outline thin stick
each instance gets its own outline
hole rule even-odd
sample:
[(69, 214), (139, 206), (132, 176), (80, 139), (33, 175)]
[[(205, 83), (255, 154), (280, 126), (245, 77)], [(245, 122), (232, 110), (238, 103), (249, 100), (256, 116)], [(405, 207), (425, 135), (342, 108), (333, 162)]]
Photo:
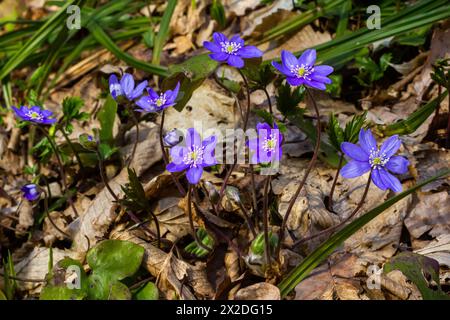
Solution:
[(205, 250), (209, 251), (208, 252), (212, 251), (212, 249), (202, 243), (197, 234), (195, 228), (192, 215), (192, 210), (191, 206), (192, 202), (191, 195), (192, 197), (192, 185), (189, 185), (187, 196), (188, 215), (190, 227), (193, 234), (194, 239), (198, 246)]
[(66, 179), (65, 170), (61, 159), (60, 154), (56, 146), (51, 138), (47, 132), (42, 128), (38, 126), (37, 126), (48, 140), (55, 154), (59, 167), (63, 185), (65, 193), (67, 190), (68, 192), (68, 200), (69, 204), (77, 217), (79, 217), (79, 216), (78, 212), (73, 203), (67, 183)]
[(292, 248), (300, 244), (310, 240), (327, 233), (332, 232), (340, 227), (356, 215), (356, 214), (361, 208), (367, 196), (368, 192), (371, 182), (371, 175), (370, 173), (367, 183), (362, 197), (356, 208), (354, 210), (348, 217), (336, 225), (321, 231), (317, 233), (307, 237), (301, 239), (296, 241), (291, 247)]
[(265, 252), (266, 262), (269, 267), (271, 263), (270, 254), (269, 231), (269, 224), (268, 203), (268, 192), (271, 180), (271, 176), (269, 175), (265, 183), (264, 189), (263, 208), (263, 227), (265, 247)]
[(310, 173), (316, 162), (319, 153), (321, 138), (321, 133), (320, 114), (316, 103), (312, 95), (307, 87), (305, 87), (307, 93), (311, 100), (312, 100), (314, 109), (315, 109), (317, 121), (316, 128), (316, 144), (314, 149), (314, 153), (311, 160), (301, 181), (295, 193), (291, 199), (288, 206), (287, 210), (283, 219), (279, 233), (279, 241), (275, 252), (275, 256), (279, 257), (280, 250), (284, 239), (284, 232), (288, 219), (296, 200), (306, 181)]
[[(162, 110), (161, 115), (161, 122), (159, 130), (159, 139), (163, 160), (166, 168), (169, 163), (168, 155), (167, 154), (164, 146), (163, 137), (163, 130), (165, 118), (165, 110)], [(170, 172), (171, 177), (173, 181), (177, 187), (180, 193), (183, 197), (187, 194), (185, 190), (178, 179), (174, 174), (174, 173)]]
[(337, 182), (340, 171), (341, 170), (344, 157), (344, 155), (345, 154), (341, 153), (337, 170), (335, 175), (331, 189), (328, 200), (328, 210), (333, 211), (333, 196)]

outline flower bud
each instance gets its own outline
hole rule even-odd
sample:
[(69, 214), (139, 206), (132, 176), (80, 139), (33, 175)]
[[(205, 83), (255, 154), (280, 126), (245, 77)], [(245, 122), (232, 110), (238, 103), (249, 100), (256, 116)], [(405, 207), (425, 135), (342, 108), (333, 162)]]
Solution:
[(23, 197), (27, 200), (31, 202), (38, 200), (40, 197), (41, 191), (40, 193), (39, 187), (35, 184), (31, 183), (25, 185), (21, 188), (22, 194), (23, 192)]
[(182, 140), (183, 134), (177, 129), (173, 129), (166, 133), (166, 134), (163, 138), (164, 145), (168, 147), (173, 147), (179, 144)]

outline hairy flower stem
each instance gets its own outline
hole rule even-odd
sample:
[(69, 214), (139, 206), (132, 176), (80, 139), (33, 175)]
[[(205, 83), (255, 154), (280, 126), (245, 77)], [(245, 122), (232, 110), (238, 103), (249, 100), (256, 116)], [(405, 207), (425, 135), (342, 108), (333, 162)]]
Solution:
[(275, 256), (279, 258), (279, 255), (284, 238), (284, 233), (289, 216), (296, 201), (310, 173), (316, 162), (319, 152), (321, 140), (321, 133), (320, 114), (316, 103), (311, 93), (307, 87), (305, 87), (307, 93), (312, 102), (313, 106), (315, 110), (317, 120), (316, 129), (316, 142), (313, 155), (308, 166), (304, 175), (295, 193), (290, 201), (282, 222), (279, 233), (279, 241), (276, 248), (275, 252)]
[(71, 150), (74, 154), (77, 160), (79, 166), (82, 173), (84, 172), (84, 166), (79, 155), (69, 137), (63, 128), (59, 128)]
[(134, 112), (129, 103), (126, 103), (125, 106), (136, 128), (136, 136), (132, 151), (131, 157), (130, 157), (128, 162), (126, 166), (128, 167), (132, 162), (134, 158), (137, 147), (139, 141), (140, 131), (139, 126), (139, 122)]
[(325, 234), (332, 232), (342, 226), (352, 218), (353, 218), (363, 205), (368, 193), (369, 188), (371, 183), (371, 172), (368, 179), (368, 180), (366, 184), (364, 192), (362, 197), (356, 208), (353, 211), (348, 217), (336, 225), (321, 231), (317, 233), (307, 237), (295, 241), (291, 248), (322, 235)]
[(203, 249), (208, 251), (208, 252), (212, 251), (212, 249), (202, 243), (203, 242), (199, 239), (197, 234), (195, 228), (192, 215), (192, 190), (193, 186), (191, 185), (190, 184), (188, 189), (187, 196), (187, 200), (188, 214), (189, 222), (193, 237), (198, 246)]
[(268, 206), (269, 188), (271, 180), (270, 174), (266, 180), (264, 187), (263, 209), (263, 227), (264, 237), (265, 253), (266, 263), (269, 268), (271, 264), (270, 253), (269, 229), (269, 221)]
[(248, 211), (245, 207), (241, 202), (238, 202), (238, 205), (243, 213), (247, 224), (249, 229), (251, 232), (253, 236), (253, 238), (256, 238), (257, 234), (253, 225), (250, 215)]
[(72, 237), (68, 234), (60, 229), (53, 220), (50, 214), (49, 209), (48, 201), (51, 197), (51, 190), (47, 180), (45, 178), (45, 180), (47, 191), (43, 190), (45, 195), (44, 200), (44, 207), (45, 213), (48, 219), (54, 228), (68, 239), (72, 239)]
[(273, 111), (272, 104), (269, 93), (268, 92), (266, 87), (265, 87), (261, 90), (263, 90), (265, 94), (268, 101), (269, 109), (270, 114), (273, 116)]
[(254, 212), (257, 212), (258, 210), (257, 199), (256, 186), (255, 181), (254, 166), (255, 165), (251, 164), (250, 165), (251, 182), (252, 194), (253, 208)]
[(68, 202), (76, 216), (79, 217), (78, 211), (77, 210), (72, 200), (69, 189), (68, 188), (65, 171), (61, 158), (59, 151), (56, 146), (53, 140), (47, 132), (46, 130), (38, 126), (37, 126), (48, 140), (50, 144), (52, 149), (55, 154), (60, 171), (63, 187), (65, 192), (69, 191), (68, 194)]
[(328, 199), (328, 210), (333, 212), (333, 196), (337, 182), (340, 171), (342, 167), (342, 164), (344, 159), (344, 155), (343, 152), (340, 156), (338, 166), (333, 182), (330, 193)]
[[(247, 79), (240, 69), (238, 69), (239, 72), (244, 82), (246, 88), (247, 98), (247, 108), (244, 116), (243, 123), (243, 131), (245, 132), (247, 129), (250, 112), (251, 104), (250, 90)], [(238, 154), (241, 152), (242, 145), (239, 145), (239, 147), (236, 154), (235, 153), (234, 161), (230, 169), (229, 169), (223, 182), (221, 188), (219, 192), (219, 200), (217, 206), (220, 206), (221, 200), (223, 197), (224, 192), (232, 173), (236, 167), (237, 163)]]
[[(169, 162), (168, 156), (165, 149), (163, 139), (163, 132), (165, 117), (165, 110), (162, 110), (161, 115), (161, 122), (159, 130), (159, 141), (163, 159), (165, 166), (167, 166)], [(180, 193), (183, 197), (187, 194), (185, 190), (178, 179), (175, 175), (174, 173), (170, 172), (171, 177), (174, 183), (177, 187)]]

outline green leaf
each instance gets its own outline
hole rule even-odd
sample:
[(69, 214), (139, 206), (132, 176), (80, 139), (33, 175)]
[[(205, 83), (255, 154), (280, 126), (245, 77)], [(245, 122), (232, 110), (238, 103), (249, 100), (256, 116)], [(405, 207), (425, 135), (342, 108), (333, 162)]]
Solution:
[(282, 297), (285, 297), (290, 291), (294, 289), (297, 284), (307, 277), (310, 272), (323, 261), (341, 244), (352, 235), (388, 208), (407, 196), (418, 190), (425, 185), (450, 174), (450, 169), (449, 169), (435, 176), (425, 180), (419, 183), (413, 187), (387, 200), (383, 203), (353, 221), (336, 233), (318, 247), (311, 253), (297, 266), (278, 284)]
[(123, 190), (126, 196), (121, 202), (125, 207), (133, 211), (138, 211), (147, 210), (150, 206), (148, 201), (146, 197), (144, 189), (138, 178), (136, 172), (132, 169), (127, 167), (128, 171), (129, 182), (126, 186), (122, 186), (122, 190)]
[(100, 141), (108, 144), (112, 146), (113, 138), (113, 128), (118, 106), (116, 102), (109, 94), (102, 108), (99, 111), (97, 116), (101, 126), (99, 134)]
[(331, 113), (329, 119), (327, 130), (328, 136), (331, 143), (334, 148), (339, 151), (341, 143), (345, 141), (343, 128), (341, 128), (338, 120), (335, 116), (334, 113)]
[(152, 282), (148, 282), (146, 285), (135, 294), (135, 299), (138, 300), (158, 300), (159, 298), (159, 292), (157, 286)]
[[(88, 287), (88, 283), (87, 276), (80, 262), (70, 258), (64, 258), (63, 260), (59, 261), (46, 277), (46, 284), (42, 290), (39, 299), (42, 300), (81, 300), (87, 297)], [(72, 282), (72, 287), (69, 287), (70, 283), (66, 283), (66, 279), (72, 274), (66, 274), (69, 272), (75, 272), (74, 284)], [(79, 288), (75, 284), (80, 284)]]
[(89, 265), (94, 271), (97, 274), (107, 275), (109, 279), (116, 280), (121, 280), (134, 274), (140, 267), (144, 254), (144, 249), (143, 247), (128, 241), (114, 240), (106, 240), (101, 242), (87, 253), (87, 261)]
[(89, 284), (89, 299), (96, 300), (131, 300), (131, 293), (126, 285), (116, 280), (113, 280), (109, 274), (102, 273), (100, 272), (98, 273), (94, 271), (92, 275), (90, 275), (88, 280)]
[(171, 19), (175, 9), (178, 0), (167, 0), (167, 6), (165, 10), (160, 24), (158, 33), (155, 38), (154, 43), (152, 59), (152, 63), (155, 65), (159, 65), (161, 52), (169, 34), (170, 29), (169, 28)]
[(0, 300), (7, 300), (6, 296), (0, 289)]
[[(410, 252), (403, 252), (393, 257), (384, 265), (383, 269), (384, 273), (388, 273), (394, 270), (399, 270), (411, 281), (415, 284), (421, 293), (423, 300), (450, 300), (450, 297), (442, 289), (440, 285), (439, 272), (439, 263), (435, 260), (422, 255)], [(424, 275), (428, 275), (437, 284), (437, 290), (434, 290), (429, 287), (428, 282)]]
[(226, 17), (224, 8), (222, 2), (219, 0), (213, 0), (212, 4), (210, 8), (210, 14), (212, 18), (213, 19), (218, 23), (221, 28), (224, 28), (226, 25)]
[[(185, 247), (185, 251), (194, 255), (195, 255), (200, 258), (207, 256), (209, 252), (205, 249), (199, 246), (198, 245), (196, 241), (193, 241)], [(205, 230), (201, 228), (197, 230), (197, 235), (201, 242), (201, 243), (210, 248), (214, 248), (214, 239), (210, 236), (209, 235), (206, 230)]]
[(415, 111), (405, 119), (393, 124), (383, 127), (378, 128), (387, 136), (390, 136), (396, 134), (403, 135), (410, 134), (414, 132), (432, 115), (434, 111), (437, 107), (444, 99), (447, 95), (449, 91), (444, 91), (440, 96), (429, 102)]
[(201, 85), (206, 78), (210, 76), (219, 65), (217, 61), (213, 60), (206, 54), (193, 56), (193, 57), (177, 65), (170, 66), (169, 69), (170, 76), (163, 81), (162, 86), (163, 90), (173, 89), (179, 81), (181, 85), (180, 90), (181, 93), (176, 105), (174, 106), (176, 110), (181, 111), (184, 107), (191, 97), (193, 92)]
[(119, 151), (120, 150), (116, 147), (111, 147), (109, 144), (105, 143), (101, 143), (98, 145), (98, 149), (102, 160), (106, 160), (110, 158), (113, 154)]
[[(265, 251), (265, 244), (264, 233), (259, 233), (256, 238), (252, 241), (250, 248), (251, 253), (262, 257)], [(276, 234), (272, 234), (272, 232), (269, 232), (269, 245), (270, 251), (274, 251), (277, 246), (278, 242), (278, 237)]]

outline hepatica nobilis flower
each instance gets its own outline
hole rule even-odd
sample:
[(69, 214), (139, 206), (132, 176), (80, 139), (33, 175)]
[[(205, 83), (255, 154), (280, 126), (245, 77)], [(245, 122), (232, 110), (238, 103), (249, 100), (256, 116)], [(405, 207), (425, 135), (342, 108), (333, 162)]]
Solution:
[(21, 189), (24, 198), (29, 201), (32, 202), (40, 198), (40, 193), (39, 189), (36, 184), (34, 184), (30, 183), (23, 186)]
[(180, 86), (178, 82), (174, 90), (168, 90), (164, 92), (159, 93), (159, 94), (155, 92), (152, 88), (147, 88), (148, 96), (144, 96), (139, 99), (135, 104), (140, 108), (136, 111), (147, 112), (159, 112), (167, 108), (176, 104), (175, 102), (179, 92)]
[(203, 43), (204, 47), (212, 52), (209, 56), (214, 60), (221, 62), (227, 62), (231, 66), (238, 68), (242, 68), (244, 65), (244, 58), (255, 58), (263, 56), (263, 52), (254, 46), (244, 46), (244, 40), (237, 35), (236, 35), (229, 39), (222, 33), (215, 32), (213, 35), (213, 42), (206, 41)]
[(391, 136), (378, 148), (374, 137), (370, 130), (361, 129), (359, 135), (359, 146), (348, 142), (342, 142), (341, 147), (342, 151), (351, 159), (341, 170), (341, 175), (345, 178), (352, 178), (360, 176), (371, 170), (371, 178), (375, 185), (382, 190), (390, 189), (395, 192), (399, 192), (403, 189), (400, 182), (395, 176), (390, 173), (403, 174), (408, 171), (409, 161), (403, 156), (393, 156), (401, 146), (401, 142), (397, 135)]
[(112, 74), (109, 79), (109, 87), (111, 95), (115, 100), (120, 96), (125, 96), (129, 101), (133, 101), (141, 96), (148, 82), (149, 81), (145, 80), (140, 83), (135, 87), (135, 83), (134, 79), (132, 75), (127, 73), (124, 73), (120, 81), (120, 82), (115, 74)]
[(283, 137), (279, 130), (275, 122), (273, 128), (269, 124), (265, 123), (257, 123), (257, 138), (253, 139), (249, 139), (248, 144), (250, 151), (252, 155), (251, 162), (252, 164), (263, 163), (269, 163), (281, 160), (282, 150), (281, 144), (282, 146)]
[(172, 162), (167, 165), (166, 169), (170, 172), (177, 172), (186, 170), (186, 176), (190, 184), (197, 184), (200, 180), (204, 168), (217, 164), (215, 156), (215, 149), (217, 140), (216, 136), (211, 136), (203, 140), (201, 138), (194, 128), (189, 128), (185, 137), (185, 146), (178, 145), (171, 148), (170, 153), (172, 160)]
[(329, 84), (333, 81), (326, 76), (333, 72), (332, 66), (322, 65), (315, 66), (316, 56), (316, 49), (308, 49), (297, 59), (291, 52), (284, 50), (281, 53), (281, 59), (282, 65), (274, 61), (271, 63), (275, 68), (285, 75), (288, 83), (292, 86), (304, 85), (321, 90), (325, 90), (326, 88), (325, 84)]
[(54, 116), (53, 112), (44, 109), (38, 106), (22, 106), (19, 108), (12, 106), (12, 108), (15, 113), (21, 120), (31, 122), (37, 124), (52, 125), (58, 120)]

